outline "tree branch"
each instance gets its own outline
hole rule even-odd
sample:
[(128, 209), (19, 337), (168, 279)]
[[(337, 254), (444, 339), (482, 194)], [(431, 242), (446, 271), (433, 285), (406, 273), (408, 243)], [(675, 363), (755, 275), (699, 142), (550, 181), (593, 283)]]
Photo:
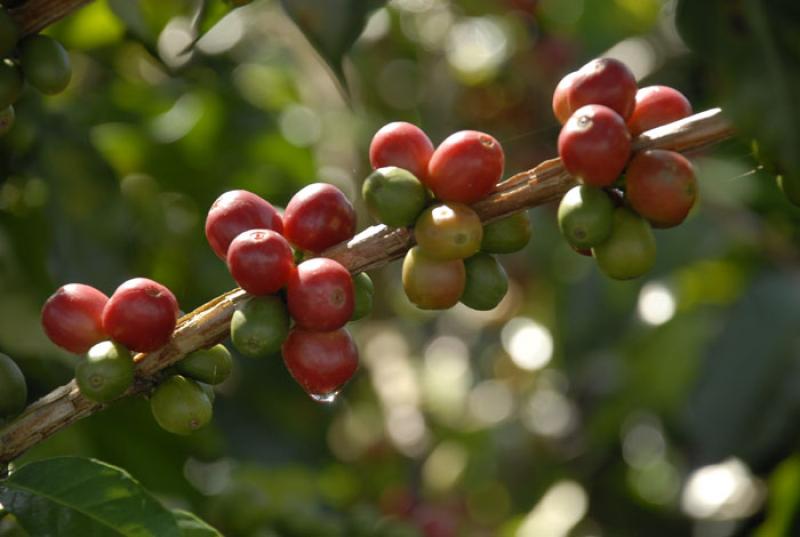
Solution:
[(92, 0), (27, 0), (19, 6), (9, 9), (8, 12), (15, 21), (20, 29), (22, 35), (26, 35), (36, 33), (63, 18), (91, 1)]
[[(161, 378), (160, 372), (190, 352), (223, 341), (229, 334), (229, 323), (235, 308), (250, 296), (240, 289), (235, 289), (208, 302), (180, 319), (169, 345), (155, 352), (135, 356), (137, 378), (134, 384), (122, 397), (149, 391)], [(0, 432), (0, 463), (10, 462), (33, 446), (78, 420), (101, 410), (106, 407), (83, 398), (74, 380), (30, 405), (23, 413)], [(473, 206), (483, 221), (490, 221), (558, 199), (577, 182), (565, 172), (559, 159), (550, 159), (530, 170), (519, 173), (499, 184), (493, 194)], [(412, 231), (406, 228), (389, 228), (380, 225), (367, 228), (349, 241), (333, 247), (322, 254), (338, 261), (354, 273), (379, 268), (400, 257), (415, 244)], [(732, 127), (719, 109), (713, 109), (644, 133), (633, 142), (637, 150), (656, 147), (685, 151), (692, 151), (726, 139), (734, 133)]]

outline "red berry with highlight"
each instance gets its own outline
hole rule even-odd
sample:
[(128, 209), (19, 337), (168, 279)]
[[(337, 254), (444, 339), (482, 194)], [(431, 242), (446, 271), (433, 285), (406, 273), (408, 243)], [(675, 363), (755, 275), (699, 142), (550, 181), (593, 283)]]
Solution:
[(232, 190), (224, 193), (214, 202), (209, 210), (205, 225), (205, 233), (210, 245), (219, 258), (225, 259), (229, 245), (240, 233), (253, 229), (269, 229), (279, 233), (283, 233), (283, 224), (281, 216), (275, 208), (267, 201), (255, 194), (244, 190)]
[(74, 283), (62, 286), (45, 302), (41, 314), (41, 321), (45, 332), (51, 341), (63, 349), (78, 354), (82, 354), (86, 352), (95, 344), (107, 338), (102, 323), (102, 317), (103, 309), (109, 299), (104, 293), (88, 285)]
[(344, 194), (333, 185), (322, 183), (314, 183), (303, 188), (292, 197), (284, 212), (284, 236), (293, 244), (299, 248), (316, 253), (350, 238), (354, 235), (356, 226), (356, 216), (353, 206)]
[(106, 304), (103, 313), (103, 327), (110, 338), (133, 351), (140, 352), (149, 352), (159, 349), (169, 341), (175, 326), (179, 309), (176, 298), (168, 288), (157, 282), (146, 278), (134, 278), (120, 285)]
[(232, 276), (241, 287), (248, 292), (255, 295), (268, 295), (276, 292), (284, 286), (295, 269), (292, 249), (284, 237), (275, 231), (263, 229), (256, 229), (244, 232), (237, 236), (230, 244), (227, 255), (227, 264)]
[(559, 155), (566, 170), (585, 184), (600, 187), (610, 186), (616, 180), (623, 170), (630, 155), (630, 134), (622, 118), (610, 108), (599, 105), (588, 105), (576, 111), (561, 130), (558, 140)]
[(282, 353), (285, 364), (291, 375), (303, 388), (311, 396), (323, 396), (336, 393), (354, 375), (358, 368), (358, 351), (356, 345), (346, 328), (322, 332), (293, 328), (282, 346)]
[(429, 163), (427, 185), (440, 200), (472, 204), (487, 196), (501, 179), (504, 166), (504, 154), (500, 143), (493, 137), (485, 133), (467, 130), (452, 134), (437, 147)]
[(624, 63), (611, 58), (600, 58), (591, 61), (578, 70), (574, 79), (568, 91), (569, 99), (569, 108), (571, 113), (586, 105), (595, 104), (606, 106), (610, 108), (626, 119), (630, 116), (634, 108), (637, 84), (633, 75)]
[(334, 330), (343, 326), (350, 320), (354, 310), (354, 288), (350, 274), (341, 264), (329, 258), (314, 258), (299, 264), (287, 283), (287, 307), (297, 326), (305, 329), (323, 331)]
[(402, 168), (410, 172), (421, 181), (425, 182), (427, 175), (428, 164), (434, 151), (434, 147), (430, 139), (418, 126), (405, 122), (392, 122), (379, 129), (372, 139), (369, 150), (370, 163), (374, 169), (390, 166)]
[(631, 134), (635, 136), (647, 130), (685, 118), (692, 114), (692, 106), (686, 97), (676, 89), (665, 86), (649, 86), (639, 90), (636, 94), (635, 105), (632, 115), (628, 118), (627, 123)]
[(692, 164), (682, 155), (674, 151), (651, 149), (636, 154), (628, 166), (626, 173), (626, 197), (632, 208), (651, 223), (654, 227), (665, 228), (676, 226), (684, 220), (697, 200), (697, 183)]
[(553, 112), (559, 123), (563, 125), (568, 120), (572, 113), (572, 110), (569, 103), (569, 93), (577, 75), (577, 72), (572, 72), (563, 77), (559, 82), (554, 91), (552, 101), (552, 106)]

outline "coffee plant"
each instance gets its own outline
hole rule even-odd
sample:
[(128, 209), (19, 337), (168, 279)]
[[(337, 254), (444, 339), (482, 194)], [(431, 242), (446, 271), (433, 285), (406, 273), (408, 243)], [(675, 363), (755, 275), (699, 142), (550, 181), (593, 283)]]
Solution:
[(519, 0), (161, 0), (1, 0), (0, 19), (0, 536), (76, 536), (387, 537), (666, 535), (781, 537), (800, 534), (796, 418), (800, 313), (800, 168), (798, 123), (800, 10), (790, 0), (596, 2)]

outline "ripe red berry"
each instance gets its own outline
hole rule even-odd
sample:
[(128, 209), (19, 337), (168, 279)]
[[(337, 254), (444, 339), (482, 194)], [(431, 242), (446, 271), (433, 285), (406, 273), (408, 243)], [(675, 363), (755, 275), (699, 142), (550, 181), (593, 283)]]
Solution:
[(205, 233), (210, 245), (219, 258), (225, 259), (229, 245), (240, 233), (252, 229), (270, 229), (279, 233), (283, 233), (283, 224), (281, 216), (271, 204), (257, 195), (245, 190), (232, 190), (224, 193), (214, 202), (209, 210), (205, 225)]
[(552, 101), (552, 106), (553, 112), (559, 123), (563, 125), (569, 118), (572, 113), (569, 102), (569, 93), (577, 75), (577, 72), (571, 72), (563, 77), (559, 82), (554, 91)]
[(103, 309), (109, 299), (104, 293), (88, 285), (74, 283), (62, 286), (45, 302), (41, 314), (41, 321), (45, 332), (52, 342), (68, 351), (79, 354), (85, 353), (95, 344), (107, 338), (103, 329), (102, 318)]
[(268, 295), (276, 292), (284, 286), (295, 268), (292, 250), (287, 241), (278, 232), (262, 229), (256, 229), (243, 232), (234, 239), (230, 244), (227, 255), (227, 264), (231, 274), (238, 284), (249, 293), (256, 295)]
[(665, 86), (650, 86), (637, 90), (634, 109), (627, 122), (631, 134), (635, 136), (647, 130), (687, 117), (692, 114), (692, 106), (686, 97), (681, 93), (673, 88)]
[(333, 185), (322, 183), (314, 183), (303, 188), (292, 197), (284, 212), (284, 236), (294, 245), (304, 250), (318, 253), (353, 236), (356, 228), (356, 216), (353, 206), (344, 194)]
[(341, 264), (329, 258), (314, 258), (301, 263), (289, 279), (287, 286), (287, 307), (297, 326), (307, 329), (323, 331), (334, 330), (343, 326), (350, 320), (354, 310), (354, 288), (350, 274)]
[(434, 152), (429, 164), (427, 185), (440, 200), (453, 201), (469, 204), (476, 202), (488, 195), (502, 178), (504, 163), (504, 154), (500, 143), (490, 135), (476, 131), (460, 131), (450, 136), (441, 143)]
[(625, 64), (617, 60), (609, 58), (600, 58), (591, 61), (578, 70), (568, 92), (569, 109), (571, 113), (586, 105), (595, 104), (607, 106), (626, 119), (630, 116), (634, 108), (637, 86), (635, 78)]
[(373, 169), (377, 169), (388, 166), (395, 166), (410, 171), (419, 181), (426, 182), (428, 163), (434, 151), (434, 147), (430, 139), (418, 126), (405, 122), (392, 122), (378, 130), (371, 141), (369, 152), (370, 162)]
[(563, 127), (558, 138), (559, 155), (566, 170), (586, 184), (599, 187), (609, 186), (617, 179), (627, 163), (630, 153), (630, 135), (622, 118), (610, 108), (599, 105), (588, 105), (577, 110)]
[(626, 197), (634, 210), (656, 227), (665, 228), (676, 226), (684, 220), (697, 199), (697, 183), (692, 165), (683, 155), (672, 151), (651, 149), (636, 154), (628, 166), (626, 174)]
[(336, 393), (355, 373), (358, 368), (358, 351), (354, 341), (347, 330), (342, 328), (332, 331), (320, 332), (294, 328), (290, 332), (282, 347), (283, 358), (286, 366), (292, 376), (308, 394), (318, 397)]
[(160, 348), (168, 342), (175, 327), (179, 309), (177, 300), (170, 290), (158, 282), (145, 278), (134, 278), (120, 285), (106, 304), (102, 316), (104, 329), (113, 340), (137, 352), (150, 352)]

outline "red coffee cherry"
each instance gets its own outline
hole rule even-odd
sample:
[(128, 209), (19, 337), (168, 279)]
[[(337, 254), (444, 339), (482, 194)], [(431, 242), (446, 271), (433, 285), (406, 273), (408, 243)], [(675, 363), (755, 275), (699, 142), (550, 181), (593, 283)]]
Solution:
[(504, 166), (504, 154), (500, 143), (488, 134), (476, 131), (460, 131), (448, 137), (435, 150), (429, 164), (427, 185), (440, 200), (453, 201), (469, 204), (476, 202), (487, 196), (501, 179)]
[(358, 351), (356, 345), (348, 331), (343, 328), (331, 331), (320, 332), (294, 328), (290, 332), (282, 347), (282, 354), (286, 366), (292, 376), (310, 396), (318, 400), (325, 400), (337, 393), (347, 381), (349, 381), (358, 369)]
[(316, 183), (304, 187), (292, 197), (284, 212), (284, 236), (293, 244), (299, 248), (316, 253), (350, 238), (354, 235), (356, 226), (356, 216), (353, 206), (343, 193), (333, 185), (322, 183)]
[(568, 120), (572, 113), (569, 102), (569, 94), (578, 72), (571, 72), (563, 77), (559, 82), (554, 91), (552, 101), (552, 106), (553, 112), (559, 123), (563, 125)]
[(692, 114), (692, 106), (686, 97), (676, 89), (665, 86), (648, 86), (637, 91), (635, 98), (635, 107), (627, 122), (631, 134), (635, 136), (647, 130), (687, 117)]
[(145, 278), (134, 278), (120, 285), (108, 301), (103, 311), (103, 326), (107, 334), (115, 341), (136, 352), (150, 352), (158, 349), (168, 342), (175, 327), (179, 310), (177, 300), (170, 290), (158, 282)]
[(292, 249), (284, 237), (275, 231), (262, 229), (256, 229), (243, 232), (234, 239), (230, 244), (227, 255), (227, 264), (230, 272), (236, 282), (245, 290), (254, 295), (268, 295), (276, 292), (284, 286), (288, 280), (295, 267)]
[(617, 179), (627, 163), (630, 153), (630, 135), (626, 126), (620, 115), (607, 107), (599, 105), (588, 105), (577, 110), (563, 127), (558, 138), (559, 155), (566, 170), (586, 184), (599, 187), (609, 186)]
[(45, 302), (41, 314), (41, 321), (45, 332), (51, 341), (65, 350), (78, 354), (82, 354), (86, 352), (95, 344), (107, 338), (102, 322), (103, 309), (109, 299), (104, 293), (88, 285), (74, 283), (62, 286)]
[(697, 198), (697, 183), (692, 165), (683, 155), (672, 151), (651, 149), (636, 154), (628, 166), (626, 174), (626, 196), (632, 208), (656, 227), (663, 228), (673, 227), (683, 222)]
[(370, 163), (373, 169), (391, 166), (402, 168), (410, 172), (422, 182), (426, 182), (428, 165), (435, 148), (430, 139), (418, 126), (405, 122), (392, 122), (379, 129), (372, 139), (369, 150)]
[(210, 245), (219, 258), (225, 260), (229, 245), (240, 233), (252, 229), (269, 229), (279, 233), (283, 233), (283, 224), (281, 216), (271, 204), (257, 195), (245, 190), (232, 190), (224, 193), (214, 202), (209, 210), (205, 225), (205, 233)]
[(637, 86), (635, 78), (625, 64), (617, 60), (609, 58), (600, 58), (591, 61), (578, 70), (568, 92), (569, 110), (573, 112), (586, 105), (595, 104), (607, 106), (626, 119), (630, 116), (634, 108)]
[(289, 279), (287, 286), (287, 307), (297, 326), (305, 329), (323, 331), (334, 330), (343, 326), (350, 320), (354, 310), (354, 289), (352, 279), (347, 269), (334, 260), (326, 258), (313, 258), (299, 264), (296, 270)]

